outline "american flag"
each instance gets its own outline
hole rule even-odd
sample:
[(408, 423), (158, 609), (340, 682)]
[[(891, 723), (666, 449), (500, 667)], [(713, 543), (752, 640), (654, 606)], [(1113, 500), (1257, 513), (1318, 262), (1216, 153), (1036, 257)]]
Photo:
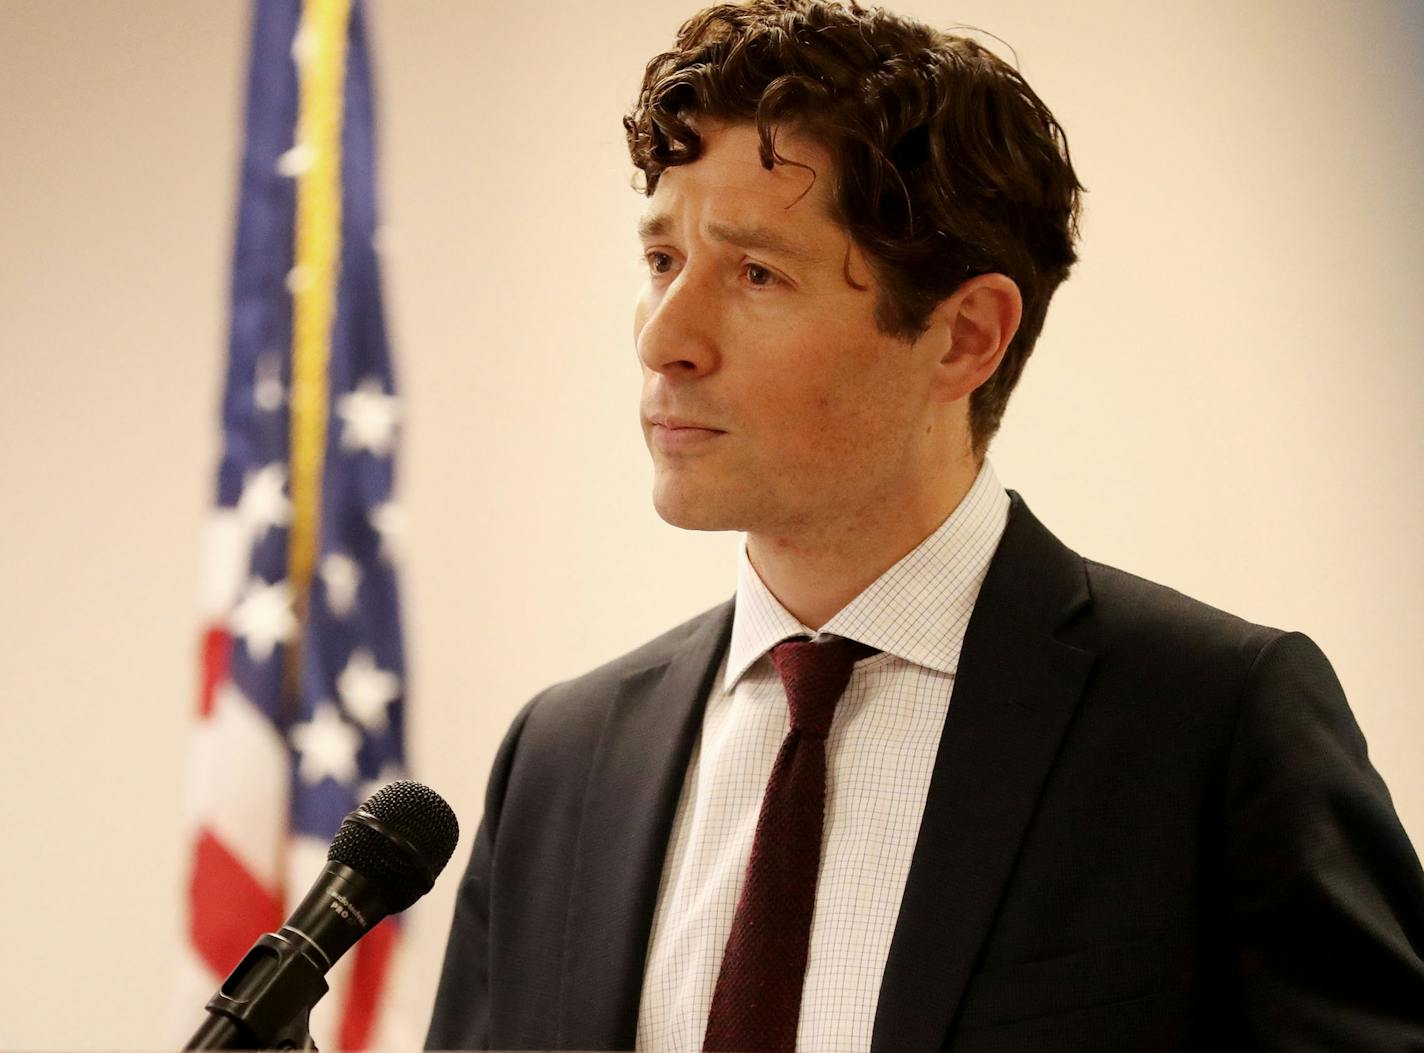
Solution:
[[(276, 930), (313, 881), (341, 819), (380, 784), (403, 775), (405, 678), (393, 549), (399, 517), (393, 501), (393, 458), (399, 414), (384, 326), (377, 260), (371, 79), (361, 0), (255, 0), (231, 308), (230, 354), (222, 409), (223, 447), (207, 555), (201, 694), (192, 772), (194, 853), (190, 890), (190, 1031), (208, 997), (261, 933)], [(311, 1026), (318, 1045), (356, 1050), (389, 1038), (377, 1028), (398, 932), (388, 918), (337, 965)]]

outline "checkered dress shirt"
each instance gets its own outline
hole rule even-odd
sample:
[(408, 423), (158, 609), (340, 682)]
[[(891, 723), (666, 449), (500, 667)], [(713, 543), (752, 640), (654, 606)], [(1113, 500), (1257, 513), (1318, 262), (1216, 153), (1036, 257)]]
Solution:
[[(868, 1051), (879, 991), (970, 614), (1007, 521), (1009, 500), (987, 460), (969, 492), (941, 526), (825, 624), (820, 632), (859, 640), (883, 652), (858, 664), (837, 710), (827, 744), (828, 768), (824, 839), (798, 1033), (798, 1050)], [(778, 641), (795, 634), (816, 635), (782, 607), (754, 571), (742, 547), (731, 644), (706, 706), (701, 733), (686, 775), (665, 859), (642, 989), (637, 1041), (639, 1051), (700, 1051), (715, 983), (745, 874), (763, 794), (775, 756), (790, 726), (785, 692), (768, 652)]]

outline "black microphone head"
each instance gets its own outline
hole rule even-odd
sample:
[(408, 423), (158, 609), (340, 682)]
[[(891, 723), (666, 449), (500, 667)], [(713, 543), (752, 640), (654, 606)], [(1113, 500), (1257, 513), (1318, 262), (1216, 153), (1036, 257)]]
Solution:
[(379, 891), (392, 914), (404, 910), (432, 887), (435, 879), (448, 862), (458, 842), (459, 830), (455, 813), (437, 792), (418, 782), (403, 779), (384, 786), (344, 820), (330, 846), (328, 860), (349, 866), (367, 879)]

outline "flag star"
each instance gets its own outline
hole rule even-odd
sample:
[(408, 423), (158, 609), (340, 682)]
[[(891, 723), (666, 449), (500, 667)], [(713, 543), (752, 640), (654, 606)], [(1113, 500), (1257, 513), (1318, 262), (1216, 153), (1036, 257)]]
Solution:
[(354, 559), (344, 553), (332, 552), (322, 559), (319, 571), (324, 586), (327, 606), (335, 616), (344, 618), (352, 612), (361, 580), (361, 569)]
[(307, 20), (303, 19), (291, 45), (291, 56), (293, 60), (299, 67), (305, 65), (313, 59), (319, 46), (319, 42), (316, 32), (308, 25)]
[(388, 724), (387, 708), (400, 694), (400, 680), (394, 673), (378, 668), (371, 653), (359, 647), (351, 655), (346, 666), (337, 678), (337, 689), (343, 705), (348, 713), (371, 733), (384, 732)]
[(314, 283), (314, 277), (310, 267), (299, 264), (292, 267), (287, 273), (285, 280), (285, 285), (289, 293), (296, 295), (310, 288)]
[(259, 409), (271, 413), (281, 408), (285, 399), (285, 391), (281, 378), (281, 358), (279, 354), (269, 352), (260, 356), (257, 362), (253, 394), (254, 402)]
[(338, 397), (336, 411), (344, 423), (341, 441), (343, 448), (355, 450), (366, 449), (379, 456), (388, 456), (394, 444), (395, 430), (399, 415), (399, 401), (395, 396), (385, 393), (382, 381), (376, 377), (367, 377), (361, 381), (356, 390)]
[(257, 539), (262, 538), (271, 527), (288, 525), (292, 507), (284, 492), (287, 479), (286, 467), (281, 462), (274, 462), (246, 475), (237, 507), (239, 517)]
[(382, 553), (390, 560), (399, 554), (405, 526), (405, 516), (400, 506), (393, 501), (388, 501), (372, 508), (368, 515), (368, 521), (380, 536)]
[(336, 707), (329, 702), (322, 702), (317, 705), (311, 720), (297, 725), (291, 730), (291, 741), (299, 756), (299, 778), (313, 786), (327, 776), (342, 784), (352, 784), (358, 775), (357, 756), (362, 740), (361, 733), (341, 717)]
[(245, 641), (247, 651), (256, 661), (263, 662), (270, 657), (277, 643), (290, 640), (299, 626), (292, 610), (292, 591), (286, 581), (269, 584), (258, 578), (253, 578), (230, 616), (230, 627), (233, 633)]
[(310, 144), (299, 142), (278, 157), (276, 164), (277, 174), (294, 179), (310, 170), (314, 163), (316, 155), (316, 151)]

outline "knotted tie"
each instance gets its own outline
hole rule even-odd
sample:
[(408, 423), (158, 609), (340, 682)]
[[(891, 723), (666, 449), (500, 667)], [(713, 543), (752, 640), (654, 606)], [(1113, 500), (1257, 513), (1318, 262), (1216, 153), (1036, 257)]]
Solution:
[(716, 983), (703, 1046), (704, 1051), (794, 1051), (820, 860), (826, 786), (826, 740), (838, 700), (849, 680), (855, 662), (878, 652), (873, 648), (842, 637), (816, 643), (801, 636), (775, 645), (771, 654), (787, 692), (791, 727), (776, 757), (761, 806), (746, 876)]

